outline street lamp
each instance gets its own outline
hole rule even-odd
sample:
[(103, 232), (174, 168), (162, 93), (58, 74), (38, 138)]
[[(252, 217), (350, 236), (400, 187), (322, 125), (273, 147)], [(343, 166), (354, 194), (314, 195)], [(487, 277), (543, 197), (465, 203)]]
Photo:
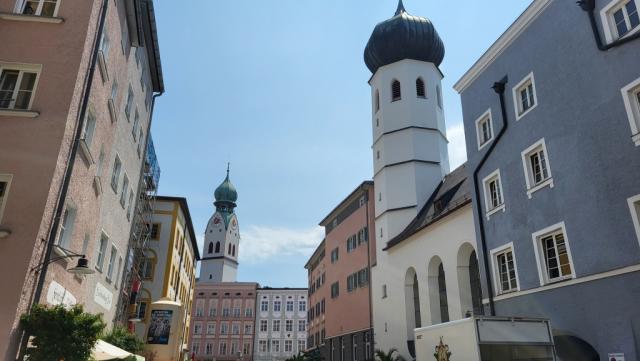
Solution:
[(44, 261), (40, 264), (32, 268), (32, 271), (36, 271), (38, 272), (47, 265), (49, 264), (63, 259), (79, 257), (76, 266), (67, 270), (70, 273), (78, 275), (83, 275), (92, 274), (96, 272), (88, 266), (88, 261), (85, 255), (76, 253), (72, 251), (59, 246), (56, 246), (60, 249), (65, 252), (64, 256), (55, 257)]

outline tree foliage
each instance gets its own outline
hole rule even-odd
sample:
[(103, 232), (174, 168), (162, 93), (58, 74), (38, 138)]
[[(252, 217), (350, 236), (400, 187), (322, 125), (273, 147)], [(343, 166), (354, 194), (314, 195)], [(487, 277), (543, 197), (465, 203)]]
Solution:
[(43, 305), (35, 305), (29, 314), (21, 315), (21, 323), (28, 335), (33, 336), (32, 344), (34, 348), (29, 348), (26, 352), (30, 361), (49, 361), (53, 360), (76, 361), (85, 361), (90, 359), (92, 350), (99, 336), (105, 328), (105, 324), (102, 319), (102, 315), (96, 315), (84, 312), (82, 306), (78, 305), (68, 308), (61, 306), (48, 307)]
[(131, 333), (124, 327), (116, 326), (110, 331), (105, 334), (101, 338), (102, 340), (131, 353), (138, 353), (142, 351), (144, 346), (143, 341), (138, 338), (135, 334)]

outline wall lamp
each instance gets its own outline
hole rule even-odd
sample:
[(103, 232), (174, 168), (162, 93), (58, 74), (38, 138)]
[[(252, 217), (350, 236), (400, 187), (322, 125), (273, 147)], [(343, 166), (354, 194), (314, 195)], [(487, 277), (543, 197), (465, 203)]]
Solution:
[(55, 246), (58, 248), (63, 251), (64, 251), (65, 255), (52, 258), (46, 260), (42, 263), (32, 268), (32, 272), (33, 271), (39, 272), (43, 268), (49, 264), (63, 259), (80, 257), (79, 258), (76, 266), (67, 270), (69, 273), (81, 275), (94, 274), (95, 270), (89, 268), (88, 264), (88, 260), (84, 254), (79, 254), (72, 251), (59, 246)]

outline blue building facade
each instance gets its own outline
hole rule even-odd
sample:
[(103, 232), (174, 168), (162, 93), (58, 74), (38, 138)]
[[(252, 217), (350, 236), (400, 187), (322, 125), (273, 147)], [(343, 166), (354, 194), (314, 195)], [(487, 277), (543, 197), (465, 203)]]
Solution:
[[(469, 170), (475, 181), (474, 206), (485, 314), (550, 318), (560, 359), (610, 359), (610, 354), (624, 354), (625, 360), (640, 360), (640, 227), (638, 221), (640, 205), (640, 49), (638, 12), (640, 0), (588, 0), (580, 2), (561, 0), (534, 0), (530, 6), (454, 86), (461, 95)], [(583, 352), (586, 358), (575, 358), (570, 352)]]

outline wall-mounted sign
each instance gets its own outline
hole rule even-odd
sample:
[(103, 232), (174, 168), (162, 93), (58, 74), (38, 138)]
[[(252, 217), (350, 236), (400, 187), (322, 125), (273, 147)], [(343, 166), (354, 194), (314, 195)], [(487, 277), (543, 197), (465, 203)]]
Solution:
[(608, 360), (611, 361), (625, 361), (625, 358), (624, 353), (609, 353), (608, 356)]
[(158, 344), (167, 345), (169, 342), (170, 331), (173, 312), (173, 310), (153, 310), (151, 314), (151, 319), (147, 337), (147, 344)]
[(67, 306), (67, 307), (75, 305), (77, 302), (76, 298), (67, 290), (63, 286), (53, 280), (49, 285), (47, 294), (46, 299), (49, 304), (54, 305), (59, 305), (61, 304)]
[(104, 286), (98, 282), (96, 285), (94, 296), (94, 300), (97, 304), (101, 306), (107, 310), (111, 309), (113, 302), (113, 294)]

